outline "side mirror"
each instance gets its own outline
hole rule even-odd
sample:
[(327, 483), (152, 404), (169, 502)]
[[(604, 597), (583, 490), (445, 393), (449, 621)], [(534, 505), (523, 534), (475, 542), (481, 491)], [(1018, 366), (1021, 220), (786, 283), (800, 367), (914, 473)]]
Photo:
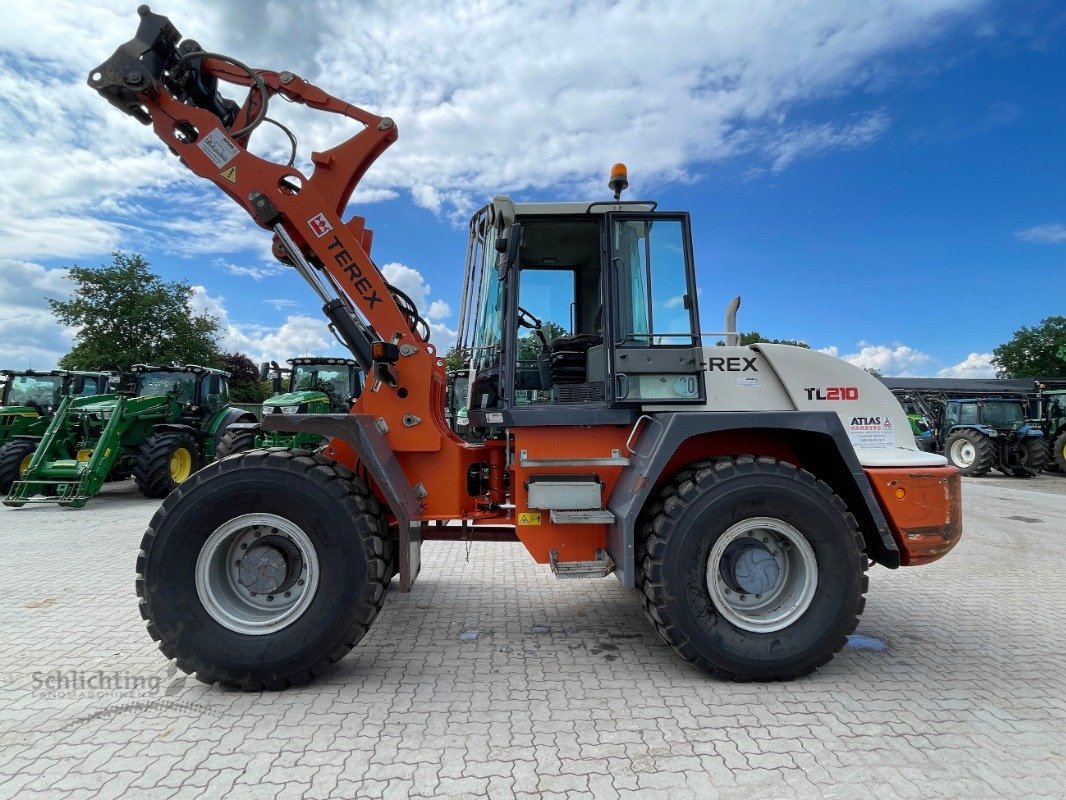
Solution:
[(522, 224), (515, 223), (508, 227), (506, 236), (496, 239), (495, 246), (497, 250), (503, 257), (497, 262), (497, 269), (501, 275), (506, 274), (509, 269), (517, 265), (522, 239)]
[(267, 381), (270, 367), (270, 364), (267, 362), (261, 362), (259, 370), (260, 381)]

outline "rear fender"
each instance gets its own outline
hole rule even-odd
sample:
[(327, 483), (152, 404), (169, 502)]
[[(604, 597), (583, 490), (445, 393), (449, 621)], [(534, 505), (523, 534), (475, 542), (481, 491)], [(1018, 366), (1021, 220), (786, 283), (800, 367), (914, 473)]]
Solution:
[(192, 426), (180, 423), (161, 423), (153, 426), (153, 430), (156, 432), (179, 433), (188, 433), (199, 439), (199, 431)]
[(634, 586), (636, 565), (635, 530), (638, 517), (655, 490), (679, 468), (700, 458), (738, 454), (764, 455), (787, 461), (810, 471), (831, 486), (855, 516), (865, 539), (867, 555), (878, 563), (893, 569), (900, 566), (900, 554), (890, 527), (838, 415), (832, 412), (770, 412), (708, 414), (676, 412), (654, 415), (640, 433), (632, 452), (630, 465), (619, 478), (606, 505), (617, 520), (608, 527), (608, 549), (617, 566), (616, 575), (626, 588)]
[(213, 444), (216, 448), (222, 437), (231, 426), (242, 423), (258, 424), (256, 416), (247, 410), (228, 406), (224, 411), (220, 412), (208, 425), (206, 429), (206, 435), (211, 438)]

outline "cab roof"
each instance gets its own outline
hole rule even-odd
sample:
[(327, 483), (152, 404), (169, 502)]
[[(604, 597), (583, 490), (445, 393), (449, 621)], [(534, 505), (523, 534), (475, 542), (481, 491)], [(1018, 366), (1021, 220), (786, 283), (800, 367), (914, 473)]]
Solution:
[(359, 367), (359, 363), (352, 359), (328, 357), (295, 357), (286, 359), (286, 363), (294, 366), (299, 365), (342, 365)]
[(204, 373), (211, 374), (218, 374), (226, 377), (230, 377), (230, 373), (219, 369), (190, 364), (184, 365), (175, 364), (169, 365), (159, 365), (133, 364), (130, 370), (135, 373), (158, 372), (186, 372), (198, 374)]

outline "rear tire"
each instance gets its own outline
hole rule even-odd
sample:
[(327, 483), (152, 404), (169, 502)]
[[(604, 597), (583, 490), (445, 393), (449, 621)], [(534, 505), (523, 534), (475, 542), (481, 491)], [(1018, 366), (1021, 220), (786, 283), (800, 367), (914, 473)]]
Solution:
[(1054, 461), (1060, 472), (1066, 473), (1066, 430), (1056, 437), (1052, 446), (1052, 454)]
[(14, 482), (19, 479), (24, 472), (37, 447), (38, 442), (22, 439), (14, 439), (0, 446), (0, 496), (6, 495), (10, 490)]
[(986, 475), (992, 467), (995, 460), (995, 446), (986, 436), (972, 429), (966, 429), (957, 432), (950, 436), (945, 444), (944, 452), (950, 463), (958, 468), (963, 476), (976, 477)]
[(642, 541), (637, 579), (645, 611), (661, 637), (684, 658), (715, 677), (733, 680), (786, 680), (806, 675), (830, 660), (844, 645), (864, 607), (867, 584), (863, 537), (843, 501), (816, 477), (785, 462), (763, 457), (737, 456), (682, 470), (660, 493), (637, 528)]
[(1022, 439), (1017, 445), (1017, 454), (1019, 465), (1013, 468), (1013, 477), (1030, 478), (1040, 474), (1047, 466), (1049, 453), (1044, 439), (1031, 438)]
[(195, 438), (187, 433), (162, 432), (154, 434), (147, 439), (139, 451), (133, 473), (134, 479), (138, 487), (145, 496), (152, 498), (164, 498), (196, 472), (200, 464), (199, 452)]
[[(385, 601), (393, 549), (382, 510), (366, 484), (341, 465), (303, 450), (257, 450), (210, 465), (168, 497), (154, 517), (143, 539), (137, 563), (137, 592), (149, 632), (166, 657), (176, 659), (179, 668), (203, 681), (248, 691), (277, 690), (307, 682), (330, 669), (363, 638)], [(297, 573), (315, 585), (284, 620), (261, 622), (262, 596), (229, 594), (229, 617), (220, 612), (215, 597), (226, 599), (224, 592), (205, 591), (213, 579), (201, 570), (218, 536), (244, 519), (275, 518), (275, 527), (303, 548), (303, 562), (312, 569)], [(288, 582), (293, 562), (283, 547), (268, 556)], [(246, 550), (232, 549), (241, 559), (252, 556), (261, 543)], [(234, 568), (220, 549), (220, 568)], [(262, 540), (277, 539), (278, 530), (268, 531)], [(258, 624), (258, 632), (242, 630)], [(286, 602), (280, 593), (273, 601)]]
[(255, 449), (256, 445), (255, 441), (257, 434), (255, 430), (239, 429), (226, 432), (220, 440), (215, 451), (215, 459), (219, 460), (233, 454)]

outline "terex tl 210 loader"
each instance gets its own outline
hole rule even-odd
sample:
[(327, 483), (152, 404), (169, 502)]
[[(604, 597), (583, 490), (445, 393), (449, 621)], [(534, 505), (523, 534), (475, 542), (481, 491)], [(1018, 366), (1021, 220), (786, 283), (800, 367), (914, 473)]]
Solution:
[[(484, 436), (477, 444), (458, 438), (444, 421), (446, 365), (410, 299), (388, 284), (368, 255), (372, 238), (362, 218), (341, 216), (360, 177), (398, 135), (394, 122), (344, 102), (289, 72), (254, 70), (182, 39), (170, 21), (141, 6), (138, 34), (89, 75), (89, 86), (145, 124), (196, 174), (212, 182), (274, 234), (275, 254), (317, 290), (325, 313), (366, 374), (366, 386), (348, 414), (264, 416), (264, 422), (328, 437), (320, 451), (250, 450), (206, 467), (170, 495), (150, 523), (137, 564), (141, 611), (165, 655), (202, 680), (253, 690), (305, 683), (343, 657), (366, 633), (397, 570), (400, 591), (408, 591), (417, 576), (422, 535), (493, 539), (505, 525), (539, 563), (549, 563), (560, 576), (614, 575), (636, 590), (656, 630), (682, 656), (710, 674), (733, 679), (785, 679), (809, 673), (840, 650), (863, 608), (869, 560), (890, 568), (928, 563), (949, 552), (961, 536), (960, 476), (942, 457), (917, 451), (901, 406), (876, 378), (842, 361), (809, 350), (775, 345), (703, 347), (688, 216), (617, 198), (626, 181), (620, 171), (612, 177), (613, 202), (521, 204), (499, 196), (472, 219), (461, 342), (470, 358), (469, 424)], [(276, 95), (362, 124), (352, 138), (312, 156), (312, 175), (250, 153), (247, 143)], [(219, 80), (251, 87), (240, 106), (218, 93)], [(540, 332), (536, 359), (517, 360), (517, 340)], [(567, 332), (548, 339), (543, 315)], [(463, 524), (429, 528), (427, 522), (444, 520)]]

